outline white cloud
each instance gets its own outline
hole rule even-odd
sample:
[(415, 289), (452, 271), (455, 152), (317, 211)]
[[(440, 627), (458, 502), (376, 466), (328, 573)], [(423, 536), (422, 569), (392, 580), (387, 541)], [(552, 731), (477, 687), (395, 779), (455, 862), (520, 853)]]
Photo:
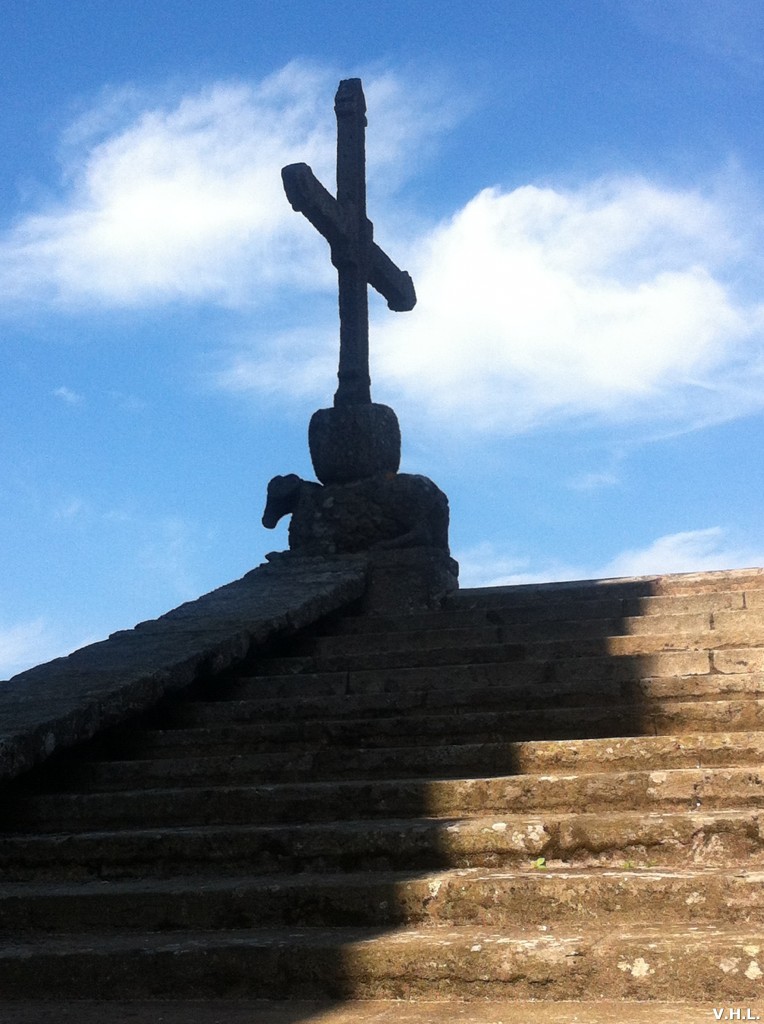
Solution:
[(764, 64), (760, 44), (762, 24), (762, 9), (759, 3), (748, 0), (724, 0), (723, 4), (715, 0), (672, 0), (671, 4), (663, 0), (621, 0), (626, 12), (643, 31), (680, 47), (700, 51), (704, 57), (711, 57), (747, 76), (760, 74)]
[[(0, 679), (6, 679), (29, 668), (67, 654), (75, 648), (65, 642), (45, 619), (41, 617), (8, 625), (0, 625)], [(92, 641), (87, 640), (75, 646), (79, 646)]]
[(54, 520), (67, 521), (71, 522), (80, 519), (84, 516), (89, 516), (90, 511), (86, 503), (81, 499), (77, 497), (73, 497), (64, 501), (54, 509), (53, 516)]
[(59, 398), (68, 404), (79, 404), (82, 400), (82, 395), (65, 386), (60, 386), (51, 393), (55, 396)]
[(586, 418), (627, 421), (645, 416), (674, 423), (697, 424), (764, 405), (764, 303), (745, 304), (724, 281), (734, 261), (743, 259), (742, 244), (725, 225), (724, 205), (692, 191), (669, 190), (640, 179), (617, 179), (567, 191), (528, 186), (508, 192), (488, 188), (422, 242), (413, 264), (420, 303), (410, 315), (380, 320), (376, 332), (377, 380), (428, 419), (483, 431), (514, 432), (559, 420)]
[[(0, 279), (6, 294), (28, 301), (33, 287), (44, 297), (66, 303), (130, 304), (181, 298), (235, 302), (251, 290), (251, 281), (260, 288), (292, 276), (295, 266), (303, 270), (311, 263), (302, 233), (297, 232), (281, 188), (279, 166), (298, 159), (311, 159), (322, 169), (330, 165), (332, 139), (324, 119), (317, 116), (316, 97), (322, 93), (319, 73), (294, 65), (256, 87), (243, 84), (218, 84), (171, 105), (144, 110), (109, 136), (93, 139), (93, 124), (104, 134), (103, 118), (92, 114), (70, 134), (66, 175), (70, 182), (65, 199), (56, 207), (24, 218), (5, 238), (0, 249)], [(111, 96), (108, 110), (116, 119), (119, 105)]]
[(192, 523), (177, 516), (167, 516), (151, 524), (151, 535), (145, 537), (136, 550), (135, 559), (142, 588), (149, 591), (164, 590), (180, 601), (189, 600), (198, 596), (199, 586), (197, 575), (197, 567), (200, 544), (204, 542), (197, 527)]
[[(259, 83), (219, 83), (173, 102), (151, 105), (133, 90), (107, 94), (99, 108), (88, 111), (66, 134), (64, 153), (65, 194), (57, 205), (22, 218), (0, 241), (0, 291), (8, 301), (46, 300), (68, 305), (129, 305), (176, 300), (211, 301), (227, 305), (249, 303), (278, 284), (312, 290), (335, 280), (322, 240), (290, 209), (281, 185), (280, 168), (296, 161), (308, 162), (333, 191), (336, 129), (330, 101), (337, 81), (334, 72), (297, 62)], [(411, 142), (436, 133), (447, 118), (446, 105), (433, 93), (422, 105), (396, 76), (379, 74), (368, 81), (367, 96), (379, 105), (369, 152), (374, 168), (370, 183), (399, 180)]]
[(680, 532), (660, 537), (645, 548), (624, 551), (616, 556), (603, 567), (600, 574), (604, 577), (615, 577), (746, 568), (764, 565), (764, 550), (748, 549), (731, 544), (726, 530), (720, 527), (713, 527), (699, 530)]
[(323, 395), (326, 399), (336, 385), (337, 359), (337, 331), (301, 328), (268, 337), (268, 352), (262, 355), (255, 341), (251, 347), (243, 346), (220, 355), (221, 368), (213, 373), (213, 385), (234, 394), (247, 395), (253, 393), (269, 395), (288, 394), (294, 399)]
[(504, 586), (581, 578), (574, 567), (560, 563), (548, 564), (542, 567), (532, 565), (531, 560), (521, 555), (505, 554), (496, 543), (484, 542), (463, 550), (454, 552), (454, 556), (459, 564), (459, 583), (462, 588)]
[[(761, 245), (740, 224), (757, 222), (740, 191), (735, 203), (691, 189), (669, 188), (637, 178), (603, 180), (567, 190), (529, 185), (509, 191), (484, 189), (447, 221), (429, 230), (408, 216), (397, 218), (401, 236), (391, 239), (384, 216), (385, 194), (398, 185), (433, 138), (454, 119), (459, 102), (436, 87), (413, 94), (400, 75), (367, 75), (370, 185), (393, 257), (413, 272), (420, 303), (410, 314), (373, 313), (372, 361), (375, 395), (398, 406), (406, 419), (435, 429), (506, 434), (567, 422), (658, 422), (662, 430), (687, 429), (760, 410), (764, 405), (764, 305), (758, 283), (755, 298), (743, 298), (735, 290)], [(136, 91), (110, 95), (68, 131), (65, 148), (65, 190), (59, 204), (24, 217), (0, 239), (0, 291), (5, 303), (51, 302), (65, 306), (130, 305), (183, 301), (245, 306), (289, 288), (290, 301), (272, 338), (260, 331), (250, 344), (219, 354), (211, 375), (224, 390), (324, 396), (333, 388), (335, 355), (320, 339), (337, 337), (336, 314), (327, 303), (312, 320), (310, 344), (298, 295), (337, 287), (324, 242), (284, 199), (279, 168), (292, 161), (308, 161), (328, 186), (333, 186), (335, 127), (331, 106), (336, 74), (295, 62), (261, 83), (220, 83), (172, 102), (148, 104)], [(74, 393), (61, 388), (55, 393), (67, 402)]]
[(605, 471), (600, 472), (594, 472), (584, 473), (574, 477), (569, 480), (567, 486), (574, 490), (581, 491), (592, 491), (610, 487), (616, 486), (620, 483), (620, 479), (616, 474)]
[(505, 586), (541, 582), (613, 578), (746, 568), (764, 566), (764, 549), (734, 545), (729, 538), (728, 531), (720, 526), (661, 536), (643, 548), (629, 549), (619, 553), (605, 563), (593, 566), (553, 563), (533, 566), (529, 559), (505, 554), (497, 545), (487, 542), (454, 554), (460, 566), (460, 586), (465, 587)]

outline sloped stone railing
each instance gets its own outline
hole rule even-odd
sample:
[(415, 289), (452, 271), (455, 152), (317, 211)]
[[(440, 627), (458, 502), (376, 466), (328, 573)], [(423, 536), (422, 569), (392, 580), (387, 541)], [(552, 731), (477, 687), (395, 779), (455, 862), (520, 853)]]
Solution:
[(347, 556), (335, 559), (317, 558), (281, 559), (260, 566), (235, 581), (152, 620), (17, 675), (0, 685), (0, 779), (13, 777), (44, 760), (57, 751), (89, 739), (97, 733), (151, 707), (166, 694), (187, 687), (203, 674), (215, 674), (240, 663), (261, 645), (277, 636), (288, 636), (362, 596), (367, 586), (367, 558)]

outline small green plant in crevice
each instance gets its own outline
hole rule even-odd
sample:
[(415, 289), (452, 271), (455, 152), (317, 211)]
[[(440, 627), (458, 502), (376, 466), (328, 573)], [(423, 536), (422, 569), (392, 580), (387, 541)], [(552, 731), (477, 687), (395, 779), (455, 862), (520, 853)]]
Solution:
[(537, 870), (548, 870), (548, 866), (546, 860), (543, 856), (538, 858), (532, 862), (532, 867)]

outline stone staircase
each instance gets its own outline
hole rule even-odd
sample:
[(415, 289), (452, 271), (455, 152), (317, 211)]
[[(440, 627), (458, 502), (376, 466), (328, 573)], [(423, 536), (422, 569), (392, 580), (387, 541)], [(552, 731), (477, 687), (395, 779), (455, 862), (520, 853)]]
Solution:
[[(225, 1021), (242, 1000), (259, 1001), (247, 1021), (357, 1021), (664, 1020), (755, 1019), (764, 999), (764, 572), (755, 571), (460, 591), (439, 611), (375, 617), (346, 613), (261, 656), (235, 675), (212, 677), (188, 693), (3, 787), (0, 841), (0, 993), (6, 1021), (63, 1020), (60, 1008), (86, 1000), (205, 1000), (176, 1018), (194, 1024), (219, 999)], [(138, 1011), (129, 1020), (176, 1020)], [(109, 1008), (92, 1020), (117, 1021)], [(680, 1017), (681, 1005), (706, 1015)]]

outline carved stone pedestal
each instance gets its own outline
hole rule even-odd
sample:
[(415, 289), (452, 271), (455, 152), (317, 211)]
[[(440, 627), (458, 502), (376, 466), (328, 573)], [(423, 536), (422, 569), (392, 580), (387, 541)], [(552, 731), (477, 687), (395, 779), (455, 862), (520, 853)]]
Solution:
[(317, 410), (312, 416), (309, 427), (309, 448), (316, 476), (324, 484), (342, 484), (371, 477), (381, 473), (397, 473), (401, 455), (401, 435), (396, 413), (386, 405), (373, 403), (334, 406)]
[(292, 514), (289, 530), (290, 551), (306, 555), (329, 555), (401, 548), (428, 547), (448, 553), (448, 501), (444, 493), (428, 478), (418, 475), (388, 473), (349, 483), (324, 486), (304, 480), (293, 474), (273, 478), (269, 484), (267, 505), (263, 517), (263, 524), (271, 529), (283, 515)]
[(369, 583), (362, 602), (363, 612), (388, 615), (438, 608), (447, 595), (458, 588), (458, 563), (441, 549), (429, 547), (416, 547), (396, 550), (376, 550), (369, 552)]
[(292, 514), (289, 530), (290, 551), (270, 558), (296, 562), (324, 557), (328, 563), (337, 559), (363, 557), (368, 568), (369, 582), (364, 600), (364, 609), (374, 614), (387, 614), (437, 607), (445, 596), (458, 586), (458, 564), (450, 557), (448, 543), (448, 502), (445, 494), (425, 476), (390, 473), (348, 483), (323, 486), (292, 475), (275, 477), (270, 483), (263, 523), (270, 528), (284, 515)]

